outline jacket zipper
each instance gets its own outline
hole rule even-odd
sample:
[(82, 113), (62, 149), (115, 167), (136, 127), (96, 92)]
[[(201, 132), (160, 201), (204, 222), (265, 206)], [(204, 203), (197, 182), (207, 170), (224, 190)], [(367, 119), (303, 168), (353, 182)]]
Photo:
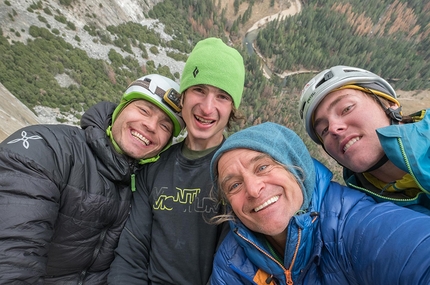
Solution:
[(418, 181), (413, 172), (409, 162), (405, 153), (404, 147), (402, 142), (401, 138), (397, 138), (399, 146), (401, 150), (402, 155), (405, 163), (408, 169), (409, 174), (413, 177), (420, 190), (427, 194), (429, 194), (430, 192), (423, 188), (421, 184)]
[[(96, 260), (104, 241), (108, 230), (111, 226), (111, 224), (107, 226), (109, 227), (104, 228), (102, 232), (100, 234), (99, 241), (94, 250), (92, 259), (89, 265), (85, 269), (81, 270), (80, 275), (78, 282), (78, 285), (80, 285), (84, 284), (84, 280), (85, 280), (88, 269), (93, 265)], [(137, 167), (136, 166), (135, 162), (134, 161), (130, 163), (129, 162), (129, 166), (131, 171), (130, 177), (131, 177), (130, 185), (132, 193), (136, 190), (135, 185), (135, 171)]]
[(236, 230), (235, 233), (240, 237), (256, 248), (256, 249), (262, 253), (277, 264), (283, 269), (286, 279), (286, 284), (290, 285), (294, 285), (291, 272), (297, 257), (299, 247), (301, 240), (301, 230), (299, 227), (298, 232), (298, 239), (292, 261), (290, 267), (287, 269), (280, 263), (274, 258), (265, 251), (262, 249), (252, 241), (248, 239), (241, 234)]
[(418, 181), (414, 174), (413, 173), (409, 162), (405, 153), (404, 147), (401, 138), (397, 138), (398, 143), (400, 148), (403, 159), (408, 169), (408, 173), (412, 176), (419, 188), (423, 193), (418, 193), (417, 196), (408, 199), (404, 198), (405, 199), (399, 198), (392, 198), (378, 194), (365, 188), (356, 185), (351, 183), (347, 183), (348, 185), (349, 186), (367, 193), (371, 195), (371, 196), (375, 196), (382, 199), (387, 201), (391, 201), (396, 202), (394, 201), (403, 202), (409, 202), (418, 199), (419, 195), (426, 194), (430, 194), (430, 192), (424, 189)]
[(100, 235), (99, 240), (97, 244), (93, 253), (92, 259), (88, 266), (80, 272), (80, 276), (78, 281), (78, 285), (82, 285), (84, 282), (87, 273), (89, 268), (93, 265), (96, 260), (101, 248), (105, 238), (107, 232), (111, 225), (107, 226), (109, 227), (104, 228)]

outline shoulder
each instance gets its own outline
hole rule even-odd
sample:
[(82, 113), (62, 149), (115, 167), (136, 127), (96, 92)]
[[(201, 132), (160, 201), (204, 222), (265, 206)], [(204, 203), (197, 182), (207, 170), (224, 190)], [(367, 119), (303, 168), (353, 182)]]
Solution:
[(322, 201), (322, 212), (326, 211), (344, 213), (353, 209), (357, 204), (361, 202), (367, 205), (372, 205), (377, 204), (371, 197), (360, 191), (345, 186), (333, 181), (328, 184), (325, 195)]
[(81, 127), (84, 129), (91, 126), (101, 129), (105, 130), (108, 126), (110, 122), (113, 113), (117, 105), (113, 103), (103, 101), (105, 102), (100, 102), (92, 106), (82, 115), (81, 122)]
[(180, 156), (181, 147), (182, 143), (178, 143), (171, 146), (166, 150), (161, 153), (158, 160), (154, 162), (145, 164), (141, 167), (139, 171), (138, 170), (139, 175), (137, 176), (139, 180), (145, 180), (147, 182), (151, 181), (155, 181), (158, 179), (155, 177), (163, 177), (164, 180), (168, 172), (169, 174), (168, 176), (171, 180), (173, 168), (177, 171), (176, 162)]
[(4, 140), (0, 145), (0, 151), (2, 154), (2, 159), (12, 159), (27, 164), (31, 161), (48, 169), (62, 165), (62, 163), (57, 164), (55, 161), (59, 162), (69, 160), (78, 151), (82, 151), (82, 145), (86, 146), (85, 141), (85, 135), (83, 130), (78, 127), (66, 125), (33, 125), (21, 129), (17, 131)]
[(214, 260), (214, 273), (219, 275), (219, 271), (215, 273), (215, 271), (219, 270), (226, 270), (232, 263), (235, 267), (252, 266), (249, 262), (249, 261), (243, 249), (236, 240), (232, 231), (229, 232), (224, 239), (216, 253)]
[(1, 144), (2, 147), (19, 150), (27, 150), (32, 147), (49, 146), (55, 146), (61, 144), (63, 148), (67, 148), (69, 145), (63, 145), (64, 141), (71, 141), (68, 143), (78, 143), (80, 139), (84, 139), (84, 133), (81, 128), (74, 126), (57, 124), (59, 125), (34, 125), (23, 128), (17, 131), (4, 140)]
[(317, 184), (320, 183), (328, 184), (332, 179), (333, 175), (332, 173), (327, 167), (317, 160), (313, 158), (313, 161), (316, 173), (316, 178)]
[(167, 149), (161, 153), (160, 154), (160, 158), (156, 161), (152, 163), (144, 164), (144, 168), (148, 169), (152, 169), (162, 167), (162, 168), (167, 167), (172, 163), (178, 159), (179, 155), (181, 152), (182, 143), (177, 143), (172, 145)]

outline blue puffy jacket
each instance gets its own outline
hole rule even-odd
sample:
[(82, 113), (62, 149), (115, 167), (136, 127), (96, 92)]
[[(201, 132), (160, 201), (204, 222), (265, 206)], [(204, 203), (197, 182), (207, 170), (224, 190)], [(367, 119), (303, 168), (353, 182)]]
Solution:
[(275, 260), (268, 251), (262, 236), (250, 231), (239, 221), (231, 222), (231, 231), (224, 240), (215, 256), (211, 284), (312, 284), (342, 285), (349, 284), (391, 284), (430, 284), (430, 217), (390, 203), (376, 203), (373, 199), (361, 192), (340, 185), (331, 181), (332, 173), (319, 162), (314, 161), (317, 174), (317, 182), (309, 211), (304, 214), (297, 215), (292, 218), (288, 227), (288, 235), (283, 264)]
[[(387, 126), (376, 130), (383, 149), (387, 156), (397, 167), (410, 174), (414, 179), (419, 188), (412, 196), (411, 194), (405, 195), (403, 191), (395, 192), (387, 192), (381, 193), (381, 189), (377, 189), (364, 178), (362, 174), (358, 174), (344, 168), (344, 178), (347, 185), (365, 192), (372, 196), (377, 202), (389, 201), (393, 202), (401, 206), (405, 206), (430, 215), (430, 151), (430, 109), (424, 110), (411, 115), (422, 119), (413, 123)], [(426, 207), (423, 210), (422, 206)]]

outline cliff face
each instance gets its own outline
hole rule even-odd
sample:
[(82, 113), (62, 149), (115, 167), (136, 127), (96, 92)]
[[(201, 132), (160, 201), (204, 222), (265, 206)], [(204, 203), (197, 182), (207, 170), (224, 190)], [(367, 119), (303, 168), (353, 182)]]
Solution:
[[(93, 25), (99, 28), (104, 28), (110, 25), (115, 26), (128, 21), (141, 22), (145, 20), (144, 14), (148, 12), (153, 6), (163, 0), (84, 0), (86, 1), (75, 0), (71, 6), (60, 5), (58, 0), (49, 0), (43, 2), (43, 7), (48, 7), (52, 14), (60, 14), (76, 26), (76, 31), (68, 30), (65, 25), (53, 19), (47, 15), (45, 11), (31, 9), (31, 5), (35, 5), (36, 1), (30, 2), (27, 0), (17, 0), (13, 1), (0, 1), (0, 25), (4, 37), (8, 38), (11, 45), (15, 41), (20, 41), (26, 43), (29, 36), (28, 32), (31, 25), (45, 27), (47, 25), (38, 18), (41, 16), (48, 19), (48, 23), (51, 27), (60, 30), (65, 40), (71, 43), (75, 46), (85, 50), (93, 57), (107, 59), (107, 53), (111, 47), (94, 44), (84, 29), (84, 25)], [(42, 110), (42, 114), (35, 110), (39, 115), (37, 116), (5, 88), (0, 81), (0, 117), (2, 124), (0, 124), (0, 141), (2, 141), (9, 135), (23, 126), (40, 123), (57, 123), (55, 118), (59, 115), (53, 110)], [(81, 43), (77, 42), (73, 39), (76, 35), (83, 39)], [(19, 37), (14, 33), (19, 32)], [(180, 70), (181, 66), (176, 69)]]
[(14, 96), (0, 83), (0, 122), (1, 120), (0, 129), (0, 141), (2, 141), (8, 136), (20, 128), (28, 125), (40, 123), (35, 114)]

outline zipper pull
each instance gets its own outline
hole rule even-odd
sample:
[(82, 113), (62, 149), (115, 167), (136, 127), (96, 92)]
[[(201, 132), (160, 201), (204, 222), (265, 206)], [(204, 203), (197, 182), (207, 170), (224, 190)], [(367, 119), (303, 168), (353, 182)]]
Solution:
[(286, 272), (286, 284), (291, 285), (293, 285), (293, 281), (292, 279), (291, 272), (292, 271), (288, 270)]
[(135, 174), (134, 173), (132, 174), (131, 175), (131, 183), (130, 188), (131, 186), (131, 191), (134, 192), (136, 191)]
[(270, 284), (271, 283), (273, 279), (273, 275), (271, 275), (266, 279), (265, 283), (268, 284)]

